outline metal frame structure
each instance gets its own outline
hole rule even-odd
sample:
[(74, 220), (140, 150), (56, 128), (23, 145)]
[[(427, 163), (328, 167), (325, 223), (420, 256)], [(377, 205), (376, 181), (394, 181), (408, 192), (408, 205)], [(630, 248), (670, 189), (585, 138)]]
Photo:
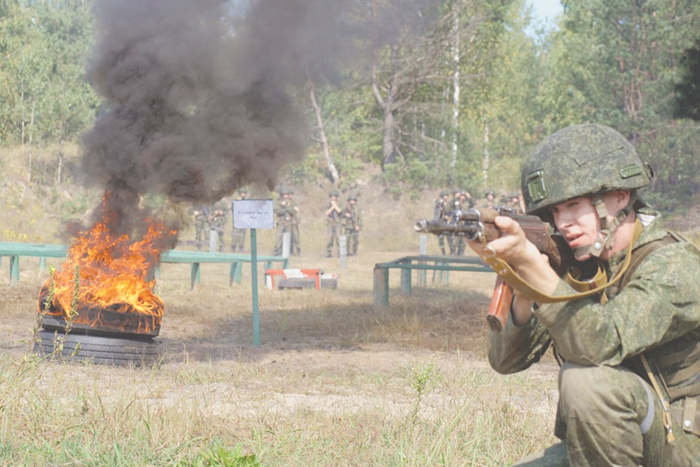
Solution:
[(410, 296), (412, 292), (412, 270), (419, 270), (418, 284), (423, 286), (427, 283), (425, 273), (428, 269), (434, 271), (433, 282), (435, 282), (435, 271), (439, 272), (438, 278), (443, 285), (448, 285), (449, 279), (449, 271), (494, 272), (492, 268), (484, 263), (477, 257), (436, 256), (421, 255), (417, 256), (409, 256), (385, 263), (376, 263), (374, 270), (374, 277), (373, 302), (375, 306), (387, 307), (389, 302), (389, 269), (401, 269), (401, 293), (406, 296)]
[[(243, 263), (252, 263), (251, 255), (218, 253), (178, 250), (169, 250), (161, 257), (161, 263), (191, 263), (191, 289), (194, 289), (195, 285), (201, 283), (201, 263), (231, 263), (229, 285), (235, 283), (240, 284), (242, 275)], [(68, 251), (68, 246), (53, 244), (36, 244), (0, 242), (0, 266), (2, 266), (2, 258), (5, 256), (9, 257), (10, 265), (10, 281), (12, 285), (19, 282), (20, 274), (19, 257), (40, 257), (40, 269), (46, 269), (46, 258), (65, 258)], [(271, 268), (273, 263), (280, 263), (283, 269), (288, 267), (288, 258), (277, 256), (257, 256), (256, 262), (263, 262), (265, 270)], [(158, 275), (157, 269), (154, 274)]]

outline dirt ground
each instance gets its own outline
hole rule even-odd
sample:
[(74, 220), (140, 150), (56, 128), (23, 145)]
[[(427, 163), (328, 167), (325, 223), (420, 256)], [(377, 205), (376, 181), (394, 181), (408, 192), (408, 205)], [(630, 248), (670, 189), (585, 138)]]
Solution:
[[(165, 406), (180, 403), (196, 393), (200, 398), (203, 384), (212, 398), (221, 398), (218, 409), (240, 415), (241, 410), (253, 410), (263, 397), (270, 410), (282, 413), (306, 407), (322, 407), (331, 412), (383, 404), (396, 404), (397, 412), (408, 403), (402, 398), (392, 401), (395, 393), (373, 394), (365, 384), (349, 385), (347, 380), (384, 378), (404, 380), (406, 369), (417, 362), (435, 361), (443, 373), (468, 372), (494, 376), (485, 359), (486, 328), (484, 315), (494, 278), (490, 273), (451, 273), (449, 286), (432, 284), (432, 274), (428, 272), (428, 288), (415, 288), (412, 297), (402, 297), (399, 291), (399, 272), (394, 269), (390, 275), (390, 307), (376, 309), (372, 304), (372, 268), (375, 262), (388, 261), (404, 255), (389, 251), (350, 259), (347, 270), (339, 270), (338, 258), (304, 257), (291, 259), (291, 266), (301, 268), (313, 266), (338, 275), (338, 290), (259, 290), (260, 346), (254, 346), (252, 336), (252, 296), (249, 272), (245, 270), (242, 284), (228, 287), (228, 265), (202, 265), (202, 284), (189, 291), (190, 265), (163, 265), (158, 289), (166, 305), (159, 341), (165, 352), (161, 371), (182, 378), (189, 370), (209, 376), (197, 376), (191, 384), (164, 387), (154, 399)], [(30, 258), (23, 261), (20, 284), (10, 286), (7, 274), (0, 277), (0, 350), (14, 358), (20, 358), (31, 349), (32, 330), (36, 325), (36, 303), (40, 286), (46, 276)], [(527, 380), (545, 382), (549, 387), (556, 378), (557, 366), (553, 359), (548, 359), (527, 372)], [(71, 371), (93, 378), (124, 378), (124, 370), (109, 367), (76, 365)], [(542, 410), (551, 412), (555, 395), (550, 390), (537, 393)], [(242, 373), (261, 376), (252, 378), (220, 377)], [(137, 377), (131, 384), (135, 386), (151, 384)], [(237, 403), (230, 403), (232, 392)], [(110, 398), (106, 388), (102, 397)], [(311, 380), (324, 382), (310, 385)]]

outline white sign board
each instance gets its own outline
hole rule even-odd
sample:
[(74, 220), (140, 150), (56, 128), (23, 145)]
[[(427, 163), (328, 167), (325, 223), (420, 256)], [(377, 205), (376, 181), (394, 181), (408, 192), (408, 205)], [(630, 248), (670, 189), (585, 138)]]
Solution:
[(269, 199), (247, 199), (243, 200), (233, 200), (234, 227), (240, 229), (249, 229), (274, 228), (273, 205), (273, 200)]

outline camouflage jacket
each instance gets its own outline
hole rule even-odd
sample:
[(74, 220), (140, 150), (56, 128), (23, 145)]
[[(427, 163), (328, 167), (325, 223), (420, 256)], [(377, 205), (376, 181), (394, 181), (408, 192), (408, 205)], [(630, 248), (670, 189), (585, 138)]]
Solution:
[(299, 225), (300, 221), (299, 211), (299, 207), (297, 202), (293, 200), (291, 200), (287, 207), (287, 210), (290, 216), (292, 223), (292, 225)]
[[(632, 357), (642, 354), (656, 363), (669, 388), (669, 394), (673, 400), (689, 395), (700, 395), (700, 373), (696, 370), (700, 362), (700, 284), (696, 279), (700, 264), (700, 253), (694, 245), (681, 241), (665, 245), (646, 256), (632, 273), (628, 284), (604, 305), (595, 297), (540, 306), (526, 325), (516, 328), (510, 320), (502, 333), (489, 333), (488, 356), (492, 367), (501, 373), (511, 373), (523, 370), (540, 359), (553, 341), (557, 351), (564, 360), (583, 365), (623, 365), (634, 367)], [(668, 233), (655, 218), (645, 227), (634, 248), (664, 238)], [(626, 252), (621, 252), (611, 258), (608, 265), (610, 278), (620, 269)], [(562, 279), (555, 290), (555, 295), (575, 293)]]
[[(333, 225), (340, 225), (342, 220), (342, 208), (340, 213), (334, 210), (328, 215), (326, 217), (327, 223)], [(324, 209), (324, 213), (325, 212), (331, 209), (332, 204), (328, 203)]]
[(275, 201), (273, 205), (273, 210), (278, 224), (281, 222), (287, 224), (291, 221), (292, 217), (290, 206), (289, 202), (280, 198)]
[(342, 213), (343, 217), (344, 227), (346, 231), (351, 232), (359, 231), (362, 226), (362, 220), (360, 210), (357, 205), (353, 206), (352, 207), (349, 203), (345, 208)]

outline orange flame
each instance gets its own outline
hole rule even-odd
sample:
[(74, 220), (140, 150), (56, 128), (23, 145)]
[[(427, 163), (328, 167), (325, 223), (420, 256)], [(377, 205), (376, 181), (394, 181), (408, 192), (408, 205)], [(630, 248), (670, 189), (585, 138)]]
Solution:
[[(155, 267), (159, 264), (164, 237), (176, 235), (177, 231), (169, 231), (163, 223), (151, 221), (146, 234), (139, 241), (132, 241), (128, 235), (116, 236), (109, 231), (111, 210), (105, 209), (101, 220), (95, 223), (89, 231), (79, 232), (76, 242), (69, 248), (67, 260), (62, 264), (61, 270), (54, 274), (54, 297), (47, 314), (68, 318), (72, 308), (77, 308), (71, 322), (94, 327), (110, 324), (101, 322), (101, 312), (95, 320), (94, 313), (80, 312), (86, 309), (99, 310), (108, 309), (112, 312), (128, 314), (137, 313), (151, 317), (144, 321), (146, 327), (150, 328), (149, 322), (159, 326), (164, 312), (164, 303), (153, 291), (156, 281), (152, 277)], [(43, 286), (39, 306), (43, 307), (51, 285), (51, 278)], [(79, 286), (76, 295), (76, 266), (79, 274)], [(140, 329), (142, 333), (153, 329)], [(106, 194), (103, 204), (108, 200)]]

